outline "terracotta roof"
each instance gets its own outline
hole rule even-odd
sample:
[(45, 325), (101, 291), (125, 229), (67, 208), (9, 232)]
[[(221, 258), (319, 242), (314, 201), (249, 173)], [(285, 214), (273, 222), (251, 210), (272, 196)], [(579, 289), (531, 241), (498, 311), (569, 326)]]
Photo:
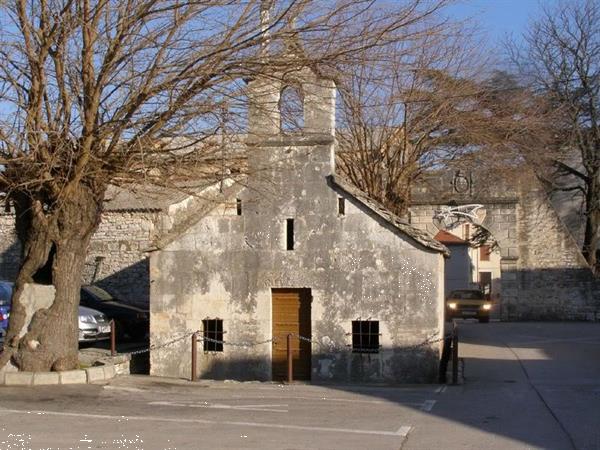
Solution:
[(427, 248), (444, 254), (449, 256), (449, 250), (441, 243), (435, 240), (431, 234), (426, 231), (415, 228), (407, 222), (394, 214), (386, 208), (363, 192), (349, 183), (331, 174), (328, 178), (330, 183), (346, 192), (378, 216), (394, 227), (400, 232), (419, 244)]
[(447, 245), (458, 244), (463, 244), (467, 245), (468, 242), (460, 238), (455, 235), (444, 230), (440, 230), (435, 236), (434, 239), (442, 243)]

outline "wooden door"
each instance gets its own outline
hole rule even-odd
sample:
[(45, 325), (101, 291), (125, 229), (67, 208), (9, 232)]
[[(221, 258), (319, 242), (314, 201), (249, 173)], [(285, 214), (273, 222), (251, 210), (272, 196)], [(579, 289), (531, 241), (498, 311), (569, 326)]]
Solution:
[[(272, 335), (274, 339), (272, 350), (272, 374), (273, 380), (287, 380), (287, 334), (293, 334), (311, 338), (311, 302), (312, 298), (310, 289), (272, 289)], [(292, 340), (293, 370), (293, 378), (299, 380), (310, 380), (311, 366), (311, 344), (294, 336)]]

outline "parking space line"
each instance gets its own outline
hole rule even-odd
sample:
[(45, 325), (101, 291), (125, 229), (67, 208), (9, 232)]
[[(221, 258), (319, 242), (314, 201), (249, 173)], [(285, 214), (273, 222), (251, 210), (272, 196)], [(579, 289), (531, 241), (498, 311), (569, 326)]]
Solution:
[(438, 401), (434, 400), (425, 400), (421, 406), (421, 408), (419, 408), (423, 411), (430, 412), (436, 403)]
[(402, 437), (406, 437), (411, 430), (411, 426), (402, 426), (395, 431), (368, 430), (341, 428), (335, 428), (311, 426), (254, 422), (229, 421), (225, 420), (221, 421), (201, 419), (174, 418), (151, 416), (125, 416), (119, 415), (115, 416), (103, 414), (75, 413), (52, 411), (31, 411), (12, 409), (5, 409), (1, 408), (0, 413), (31, 415), (86, 418), (104, 420), (133, 421), (150, 421), (180, 423), (188, 423), (214, 425), (228, 425), (261, 428), (267, 428), (310, 431), (321, 432), (357, 434)]
[[(250, 410), (274, 412), (288, 412), (288, 410), (269, 409), (267, 408), (284, 407), (288, 408), (290, 404), (262, 404), (240, 405), (229, 405), (222, 403), (212, 403), (208, 401), (197, 402), (181, 400), (182, 401), (168, 401), (163, 400), (148, 402), (148, 405), (181, 407), (200, 408), (232, 409), (241, 410)], [(265, 397), (261, 398), (249, 397), (240, 397), (216, 398), (210, 399), (213, 401), (225, 401), (274, 400), (294, 400), (298, 399), (312, 401), (319, 403), (331, 401), (346, 401), (351, 402), (351, 400), (313, 397)], [(377, 404), (388, 403), (404, 406), (415, 406), (421, 408), (424, 403), (421, 401), (363, 401), (365, 403), (373, 403)]]
[(253, 405), (229, 405), (217, 403), (201, 402), (203, 403), (169, 401), (155, 401), (153, 402), (149, 402), (148, 405), (181, 407), (198, 408), (223, 409), (246, 411), (273, 412), (289, 412), (288, 409), (272, 409), (278, 407), (288, 407), (288, 404), (275, 404)]
[(397, 435), (399, 436), (406, 437), (410, 431), (412, 427), (408, 426), (401, 426), (396, 432)]

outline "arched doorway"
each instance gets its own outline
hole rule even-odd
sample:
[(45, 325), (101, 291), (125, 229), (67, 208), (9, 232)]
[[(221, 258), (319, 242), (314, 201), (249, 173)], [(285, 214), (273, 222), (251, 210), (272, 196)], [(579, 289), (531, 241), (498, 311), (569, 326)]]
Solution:
[[(462, 288), (481, 286), (495, 304), (492, 317), (503, 319), (508, 318), (511, 304), (516, 301), (518, 284), (517, 275), (518, 250), (517, 237), (517, 202), (501, 201), (482, 204), (465, 203), (433, 204), (412, 205), (411, 210), (411, 225), (425, 229), (435, 236), (439, 234), (439, 240), (447, 245), (456, 257), (451, 257), (445, 262), (451, 265), (447, 290), (458, 288), (459, 284), (468, 284)], [(462, 264), (464, 267), (453, 267), (452, 264)]]

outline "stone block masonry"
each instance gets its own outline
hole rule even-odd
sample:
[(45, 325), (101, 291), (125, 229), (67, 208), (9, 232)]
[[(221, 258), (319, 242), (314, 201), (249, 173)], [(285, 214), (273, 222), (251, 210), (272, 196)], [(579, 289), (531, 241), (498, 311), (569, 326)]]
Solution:
[[(101, 223), (90, 244), (84, 275), (83, 284), (93, 283), (105, 288), (127, 303), (148, 309), (149, 293), (148, 264), (146, 250), (150, 247), (160, 227), (160, 212), (136, 211), (108, 211), (103, 213)], [(17, 274), (20, 262), (21, 250), (14, 229), (14, 214), (1, 213), (0, 218), (0, 280), (14, 280)]]

